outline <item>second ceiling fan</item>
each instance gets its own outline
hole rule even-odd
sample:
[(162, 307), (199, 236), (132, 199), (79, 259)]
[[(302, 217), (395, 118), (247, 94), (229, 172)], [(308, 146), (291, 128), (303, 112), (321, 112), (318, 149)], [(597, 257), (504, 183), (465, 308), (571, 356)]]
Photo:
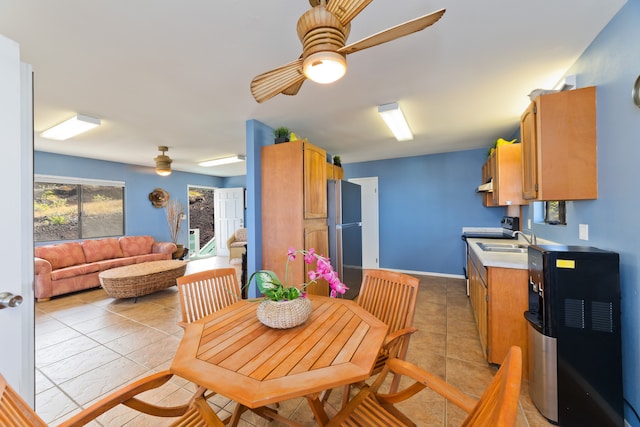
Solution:
[(261, 103), (279, 94), (294, 95), (298, 93), (305, 79), (310, 79), (319, 83), (330, 83), (342, 77), (346, 71), (346, 55), (394, 40), (422, 30), (437, 22), (446, 13), (444, 9), (419, 17), (375, 34), (345, 46), (350, 30), (350, 23), (372, 0), (309, 0), (313, 7), (300, 17), (297, 24), (297, 32), (303, 46), (303, 53), (298, 59), (290, 63), (257, 76), (251, 81), (251, 92), (257, 102)]

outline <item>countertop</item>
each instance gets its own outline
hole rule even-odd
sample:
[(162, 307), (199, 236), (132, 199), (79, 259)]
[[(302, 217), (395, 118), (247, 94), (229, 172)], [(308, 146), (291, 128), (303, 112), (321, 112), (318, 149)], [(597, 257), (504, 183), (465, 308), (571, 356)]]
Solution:
[[(468, 238), (467, 241), (470, 248), (485, 267), (493, 267), (504, 268), (521, 269), (528, 270), (528, 253), (519, 253), (499, 252), (483, 251), (478, 245), (478, 243), (501, 243), (512, 244), (516, 243), (522, 245), (528, 246), (530, 244), (521, 237), (517, 240), (513, 239), (496, 239), (474, 238)], [(537, 243), (541, 245), (556, 245), (559, 243), (538, 238)]]
[(528, 253), (517, 253), (499, 252), (483, 251), (478, 245), (478, 243), (503, 243), (512, 244), (516, 243), (524, 245), (529, 245), (525, 240), (469, 238), (467, 240), (469, 247), (474, 253), (485, 267), (511, 268), (514, 269), (528, 269)]

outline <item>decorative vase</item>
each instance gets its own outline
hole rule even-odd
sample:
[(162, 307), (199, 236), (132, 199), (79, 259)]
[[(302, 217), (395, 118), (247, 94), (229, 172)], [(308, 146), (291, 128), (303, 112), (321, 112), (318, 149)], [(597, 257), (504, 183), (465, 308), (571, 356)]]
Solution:
[(181, 259), (184, 255), (185, 249), (183, 244), (176, 244), (177, 249), (176, 250), (176, 251), (172, 253), (172, 259)]
[(257, 308), (257, 316), (260, 322), (271, 328), (284, 329), (292, 328), (305, 322), (310, 317), (312, 310), (312, 302), (307, 298), (301, 297), (294, 300), (286, 301), (279, 301), (265, 300), (260, 303)]

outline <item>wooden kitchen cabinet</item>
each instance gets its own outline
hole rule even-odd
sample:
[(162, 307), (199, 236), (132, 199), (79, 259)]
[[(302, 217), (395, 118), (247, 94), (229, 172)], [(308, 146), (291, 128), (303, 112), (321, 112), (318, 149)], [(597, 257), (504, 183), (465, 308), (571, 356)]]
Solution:
[(539, 96), (530, 104), (521, 117), (522, 165), (522, 184), (523, 198), (529, 200), (580, 200), (597, 198), (596, 108), (596, 90), (594, 86)]
[[(488, 362), (498, 364), (502, 362), (511, 346), (516, 345), (521, 347), (523, 354), (527, 354), (527, 332), (526, 321), (523, 314), (528, 310), (528, 299), (527, 270), (492, 267), (485, 267), (474, 253), (472, 249), (468, 247), (467, 268), (469, 279), (469, 296), (477, 326), (484, 355)], [(523, 379), (528, 377), (528, 361), (523, 357)]]
[(488, 346), (488, 294), (486, 269), (476, 259), (472, 260), (471, 256), (467, 256), (468, 264), (467, 269), (469, 277), (469, 295), (470, 301), (474, 314), (484, 355), (487, 356)]
[(334, 165), (334, 164), (327, 162), (326, 166), (327, 168), (327, 179), (330, 180), (340, 180), (344, 179), (344, 171), (342, 167)]
[[(289, 276), (285, 279), (285, 272), (288, 248), (307, 249), (314, 248), (317, 253), (328, 256), (326, 151), (306, 141), (293, 141), (261, 147), (262, 211), (262, 268), (276, 273), (280, 279), (290, 285), (301, 284), (309, 280), (306, 274), (309, 267), (299, 255), (289, 266)], [(328, 296), (328, 284), (324, 280), (307, 287), (307, 293)]]
[(482, 173), (483, 183), (493, 181), (493, 191), (484, 193), (483, 196), (483, 202), (484, 206), (499, 206), (522, 205), (529, 203), (523, 198), (522, 191), (522, 150), (519, 144), (508, 144), (496, 147), (483, 166)]

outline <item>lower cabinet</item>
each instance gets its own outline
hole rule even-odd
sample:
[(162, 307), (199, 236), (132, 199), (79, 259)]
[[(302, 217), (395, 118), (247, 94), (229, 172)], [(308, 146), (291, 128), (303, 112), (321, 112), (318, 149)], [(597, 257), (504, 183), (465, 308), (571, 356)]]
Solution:
[(528, 308), (527, 270), (492, 267), (485, 267), (469, 247), (468, 254), (469, 296), (477, 326), (484, 355), (489, 363), (500, 364), (506, 356), (510, 347), (514, 345), (521, 347), (523, 356), (523, 377), (527, 379), (528, 367), (526, 358), (527, 350), (527, 335), (526, 322), (523, 315)]

